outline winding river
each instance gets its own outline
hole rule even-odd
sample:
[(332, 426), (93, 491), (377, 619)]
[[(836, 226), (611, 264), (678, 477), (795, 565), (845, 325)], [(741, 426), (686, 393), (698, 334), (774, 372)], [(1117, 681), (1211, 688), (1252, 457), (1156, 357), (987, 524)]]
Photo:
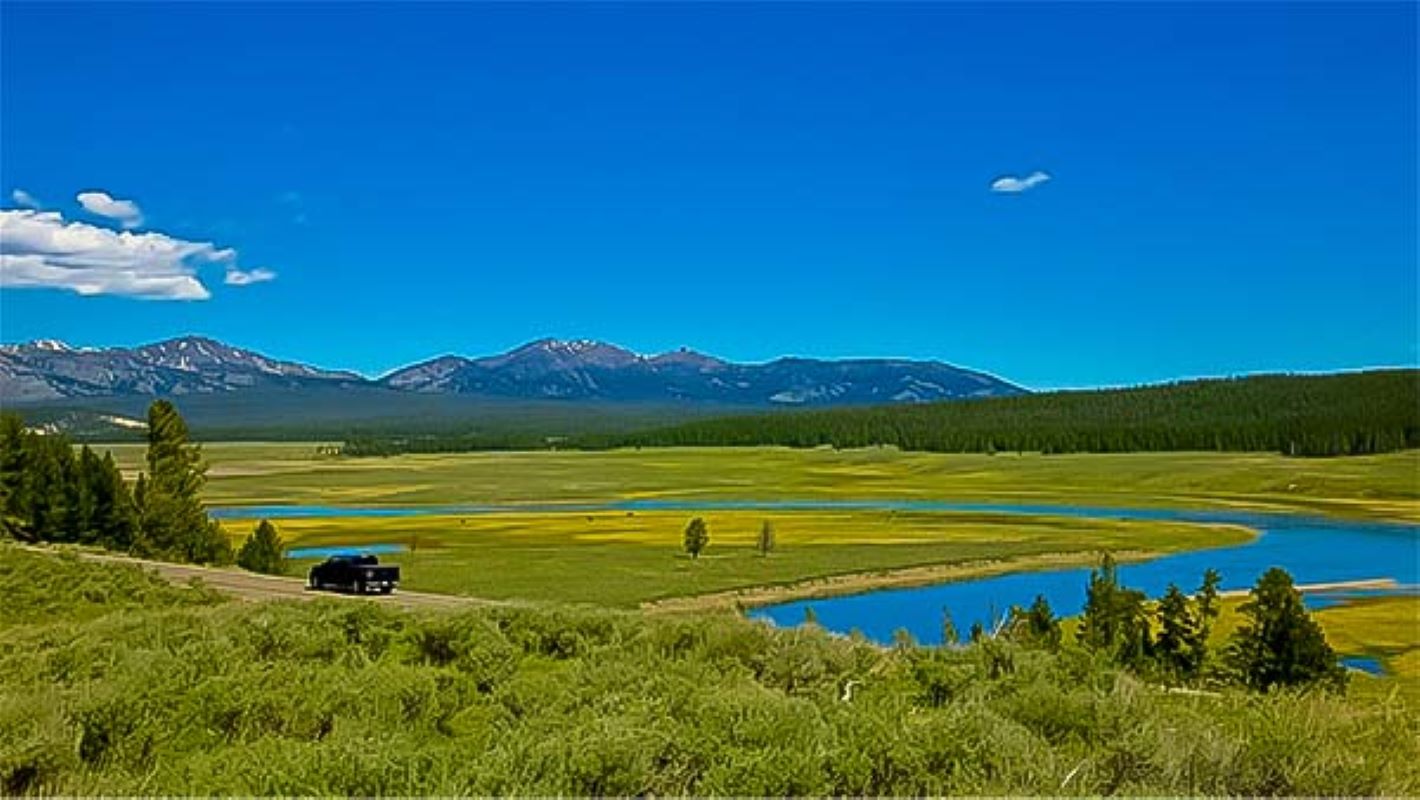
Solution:
[[(1171, 554), (1120, 567), (1120, 581), (1156, 597), (1172, 582), (1191, 592), (1209, 567), (1222, 573), (1222, 589), (1246, 589), (1264, 570), (1277, 565), (1290, 571), (1299, 585), (1391, 578), (1399, 587), (1382, 593), (1413, 592), (1420, 581), (1420, 526), (1415, 525), (1231, 510), (1196, 510), (878, 500), (860, 501), (718, 501), (633, 500), (607, 503), (353, 508), (324, 506), (257, 506), (216, 509), (212, 515), (226, 519), (317, 517), (371, 517), (564, 511), (568, 512), (743, 509), (750, 510), (836, 510), (965, 511), (1136, 520), (1158, 520), (1236, 524), (1257, 530), (1258, 537), (1245, 544)], [(988, 626), (1013, 605), (1027, 605), (1040, 593), (1059, 614), (1068, 615), (1080, 612), (1089, 571), (1086, 567), (1022, 572), (920, 587), (875, 590), (853, 595), (790, 602), (753, 609), (749, 615), (786, 626), (800, 624), (810, 606), (821, 625), (838, 632), (860, 631), (874, 641), (889, 642), (897, 629), (905, 629), (922, 643), (940, 642), (943, 610), (949, 611), (958, 630), (965, 632), (976, 621)], [(1357, 593), (1310, 594), (1308, 603), (1317, 608)]]

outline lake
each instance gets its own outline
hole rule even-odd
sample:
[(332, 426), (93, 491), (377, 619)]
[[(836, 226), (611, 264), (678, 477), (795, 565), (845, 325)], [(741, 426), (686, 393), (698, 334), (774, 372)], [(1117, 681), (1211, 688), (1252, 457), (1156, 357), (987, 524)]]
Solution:
[[(1162, 596), (1171, 582), (1190, 593), (1197, 587), (1206, 568), (1215, 568), (1222, 574), (1222, 590), (1247, 589), (1266, 570), (1276, 565), (1288, 570), (1299, 585), (1388, 578), (1401, 585), (1398, 589), (1307, 594), (1307, 604), (1314, 609), (1359, 597), (1413, 591), (1420, 578), (1420, 526), (1240, 512), (1091, 509), (1086, 516), (1234, 523), (1257, 529), (1260, 535), (1251, 543), (1165, 555), (1143, 563), (1120, 565), (1120, 582), (1154, 597)], [(1059, 616), (1076, 615), (1083, 609), (1089, 568), (1066, 568), (1020, 573), (920, 587), (881, 590), (833, 598), (797, 601), (754, 609), (749, 614), (785, 626), (799, 625), (810, 607), (821, 625), (832, 631), (846, 633), (856, 629), (874, 641), (890, 643), (896, 630), (905, 629), (923, 644), (940, 644), (943, 613), (947, 610), (963, 636), (975, 621), (989, 627), (1014, 605), (1026, 606), (1042, 594)]]
[[(632, 500), (597, 503), (380, 507), (288, 506), (214, 508), (213, 516), (224, 519), (319, 517), (383, 517), (563, 511), (569, 512), (738, 509), (753, 510), (835, 510), (957, 511), (1239, 524), (1260, 532), (1250, 543), (1167, 555), (1145, 562), (1120, 566), (1120, 581), (1157, 598), (1173, 581), (1190, 594), (1210, 566), (1221, 573), (1223, 590), (1249, 588), (1263, 571), (1277, 565), (1290, 571), (1299, 585), (1390, 578), (1410, 593), (1420, 581), (1420, 526), (1289, 514), (1226, 510), (1197, 510), (891, 500), (725, 501)], [(811, 606), (821, 626), (839, 633), (858, 630), (873, 641), (890, 642), (896, 629), (905, 629), (923, 644), (940, 643), (943, 610), (949, 611), (958, 630), (964, 634), (975, 621), (988, 626), (1015, 605), (1029, 605), (1037, 595), (1044, 595), (1058, 615), (1074, 615), (1082, 609), (1089, 568), (1065, 568), (1011, 574), (921, 587), (886, 589), (847, 596), (790, 602), (750, 610), (750, 616), (785, 626), (799, 625)], [(1309, 594), (1306, 601), (1314, 609), (1376, 591)]]

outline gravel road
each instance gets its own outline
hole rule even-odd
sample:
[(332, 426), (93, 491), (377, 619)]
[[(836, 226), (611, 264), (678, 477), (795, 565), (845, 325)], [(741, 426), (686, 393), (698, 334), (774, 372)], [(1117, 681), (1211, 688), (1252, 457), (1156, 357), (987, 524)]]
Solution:
[(499, 601), (467, 597), (397, 590), (391, 595), (355, 596), (323, 591), (318, 592), (307, 589), (304, 579), (262, 575), (231, 568), (218, 568), (153, 561), (118, 555), (81, 552), (77, 556), (86, 560), (119, 563), (140, 566), (174, 583), (186, 583), (194, 578), (219, 591), (248, 601), (283, 600), (310, 600), (328, 598), (387, 604), (409, 608), (446, 609), (505, 604)]

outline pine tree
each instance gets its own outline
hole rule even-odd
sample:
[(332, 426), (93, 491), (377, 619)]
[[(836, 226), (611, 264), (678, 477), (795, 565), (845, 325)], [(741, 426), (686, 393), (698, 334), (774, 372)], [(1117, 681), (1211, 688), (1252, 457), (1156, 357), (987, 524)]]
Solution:
[(255, 572), (278, 575), (284, 574), (286, 565), (284, 551), (284, 545), (275, 526), (267, 520), (262, 519), (252, 534), (245, 541), (237, 554), (236, 563), (243, 568)]
[(1220, 613), (1221, 607), (1218, 588), (1221, 582), (1221, 576), (1216, 570), (1211, 568), (1205, 571), (1201, 585), (1195, 594), (1196, 614), (1196, 625), (1193, 639), (1190, 645), (1193, 652), (1194, 662), (1200, 672), (1208, 661), (1209, 642), (1214, 624)]
[(1140, 666), (1151, 657), (1152, 645), (1145, 595), (1139, 591), (1122, 587), (1119, 582), (1116, 563), (1111, 555), (1105, 554), (1098, 570), (1092, 570), (1087, 592), (1086, 603), (1076, 638), (1088, 648), (1110, 652), (1118, 663), (1131, 666)]
[(696, 517), (691, 520), (685, 529), (683, 537), (683, 548), (693, 559), (697, 559), (708, 543), (709, 539), (708, 527), (702, 518)]
[(1197, 676), (1201, 664), (1198, 643), (1200, 625), (1187, 597), (1174, 584), (1170, 584), (1165, 595), (1158, 604), (1158, 616), (1160, 628), (1154, 647), (1155, 655), (1165, 670), (1180, 678), (1191, 679)]
[(1102, 558), (1099, 569), (1092, 570), (1087, 588), (1087, 596), (1077, 633), (1077, 638), (1081, 644), (1094, 649), (1106, 649), (1114, 647), (1120, 637), (1119, 625), (1116, 615), (1116, 595), (1119, 590), (1116, 562), (1110, 553), (1106, 553)]
[(91, 475), (88, 490), (93, 516), (93, 536), (96, 543), (110, 549), (126, 551), (133, 546), (138, 526), (138, 521), (135, 503), (111, 454), (107, 452), (98, 463), (96, 472)]
[(28, 433), (25, 438), (25, 468), (21, 479), (18, 514), (21, 521), (20, 538), (35, 542), (55, 539), (63, 516), (62, 470), (49, 440), (43, 436)]
[(200, 492), (205, 483), (206, 466), (201, 457), (200, 447), (189, 443), (187, 426), (175, 407), (165, 399), (151, 404), (148, 416), (147, 480), (141, 507), (140, 535), (136, 549), (143, 554), (199, 563), (227, 563), (231, 557), (230, 545), (220, 527), (208, 518), (200, 498)]
[(97, 543), (98, 513), (97, 507), (99, 486), (96, 485), (102, 480), (102, 462), (88, 445), (84, 445), (77, 460), (77, 486), (78, 492), (77, 539), (80, 543), (90, 545)]
[(1200, 622), (1206, 634), (1211, 631), (1212, 624), (1220, 614), (1219, 588), (1221, 581), (1221, 577), (1217, 570), (1210, 568), (1205, 571), (1202, 582), (1196, 594)]
[(1022, 615), (1026, 635), (1031, 644), (1050, 649), (1058, 649), (1061, 645), (1061, 622), (1055, 618), (1055, 613), (1044, 594), (1037, 594), (1031, 608)]
[(1311, 618), (1289, 573), (1277, 566), (1262, 575), (1250, 593), (1250, 599), (1238, 609), (1249, 620), (1233, 634), (1229, 649), (1229, 659), (1246, 685), (1259, 690), (1266, 690), (1276, 686), (1293, 686), (1317, 683), (1332, 688), (1344, 687), (1345, 673), (1319, 625)]
[(23, 497), (22, 492), (26, 466), (25, 433), (22, 421), (18, 414), (8, 413), (0, 414), (0, 534), (18, 537), (25, 521), (22, 513)]

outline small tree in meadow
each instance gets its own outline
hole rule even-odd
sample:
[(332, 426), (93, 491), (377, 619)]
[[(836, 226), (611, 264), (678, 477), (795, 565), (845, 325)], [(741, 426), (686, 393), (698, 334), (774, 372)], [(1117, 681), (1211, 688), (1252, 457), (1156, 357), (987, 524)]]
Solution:
[(684, 531), (683, 542), (684, 549), (693, 559), (697, 559), (709, 542), (709, 534), (708, 527), (702, 518), (696, 517), (690, 521)]
[(1276, 686), (1319, 684), (1338, 689), (1345, 684), (1345, 673), (1319, 625), (1311, 618), (1289, 573), (1277, 566), (1264, 573), (1250, 592), (1250, 599), (1238, 609), (1248, 620), (1232, 637), (1228, 658), (1247, 686), (1265, 691)]
[(260, 573), (279, 575), (285, 572), (284, 545), (275, 526), (267, 520), (263, 519), (241, 547), (237, 556), (237, 564), (247, 570)]
[(762, 522), (757, 539), (756, 546), (758, 551), (761, 556), (766, 556), (775, 549), (776, 542), (774, 526), (772, 522), (766, 520)]

